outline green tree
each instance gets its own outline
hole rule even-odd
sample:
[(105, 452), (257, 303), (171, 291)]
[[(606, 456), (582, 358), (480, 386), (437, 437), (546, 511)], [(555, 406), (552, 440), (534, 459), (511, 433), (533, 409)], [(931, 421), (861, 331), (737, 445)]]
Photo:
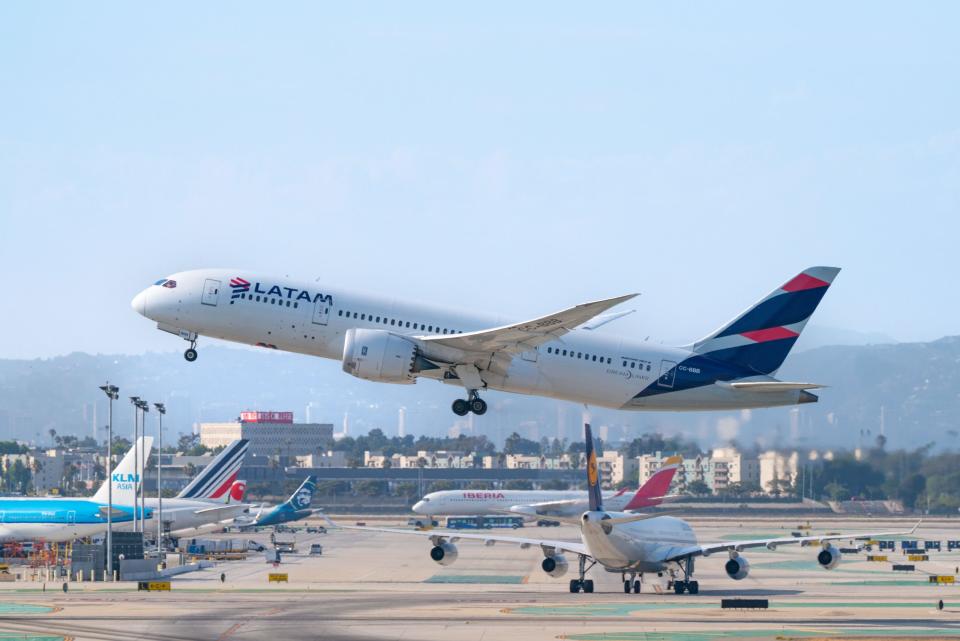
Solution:
[(515, 479), (507, 481), (504, 485), (505, 489), (512, 490), (532, 490), (533, 486), (531, 481), (522, 479)]
[(704, 481), (697, 479), (687, 484), (686, 488), (686, 492), (694, 496), (705, 496), (711, 494), (711, 491), (709, 487)]

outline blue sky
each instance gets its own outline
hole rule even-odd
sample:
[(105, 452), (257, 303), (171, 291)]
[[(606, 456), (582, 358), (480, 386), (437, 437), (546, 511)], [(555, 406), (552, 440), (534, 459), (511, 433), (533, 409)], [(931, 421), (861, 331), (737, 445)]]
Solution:
[(615, 330), (677, 342), (697, 339), (809, 264), (837, 264), (844, 269), (813, 322), (916, 341), (958, 333), (957, 250), (960, 204), (960, 6), (955, 3), (617, 3), (349, 4), (164, 3), (9, 3), (0, 4), (0, 262), (4, 277), (0, 357), (37, 357), (74, 351), (109, 352), (182, 349), (182, 344), (130, 311), (129, 300), (143, 286), (172, 271), (201, 266), (237, 266), (525, 318), (589, 299), (639, 291), (638, 313), (618, 323)]

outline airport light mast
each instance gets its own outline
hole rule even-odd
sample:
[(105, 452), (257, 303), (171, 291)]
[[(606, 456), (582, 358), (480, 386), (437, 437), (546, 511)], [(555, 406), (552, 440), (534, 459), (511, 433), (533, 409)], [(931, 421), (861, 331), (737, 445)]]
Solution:
[[(134, 436), (133, 440), (134, 456), (134, 474), (136, 475), (139, 469), (138, 464), (138, 460), (139, 450), (138, 445), (139, 413), (139, 409), (140, 397), (136, 396), (131, 396), (129, 398), (134, 407), (135, 411)], [(137, 510), (138, 502), (137, 498), (138, 494), (139, 480), (135, 478), (134, 497), (134, 507), (133, 518), (134, 532), (138, 531), (138, 527)]]
[(112, 582), (114, 577), (113, 572), (112, 521), (113, 506), (112, 501), (112, 443), (113, 439), (112, 424), (112, 405), (113, 401), (118, 399), (119, 395), (119, 387), (107, 383), (99, 388), (108, 396), (108, 435), (106, 479), (108, 490), (107, 533), (107, 570)]
[[(145, 489), (145, 471), (147, 454), (145, 448), (143, 448), (137, 471), (139, 483), (136, 494), (139, 498), (140, 508), (140, 515), (139, 520), (140, 526), (139, 530), (141, 534), (145, 533), (145, 500), (146, 496)], [(149, 402), (142, 400), (137, 404), (141, 412), (141, 436), (145, 442), (145, 434), (146, 430), (145, 421), (146, 420), (145, 413), (149, 412)]]
[(158, 500), (157, 521), (157, 547), (158, 559), (161, 552), (161, 548), (163, 536), (162, 501), (161, 480), (162, 438), (162, 419), (166, 411), (164, 403), (153, 403), (158, 413), (158, 441), (157, 482), (157, 496)]

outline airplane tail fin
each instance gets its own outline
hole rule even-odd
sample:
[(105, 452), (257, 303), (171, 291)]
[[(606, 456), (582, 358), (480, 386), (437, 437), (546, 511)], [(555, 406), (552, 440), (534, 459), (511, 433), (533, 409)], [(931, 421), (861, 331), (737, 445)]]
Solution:
[(590, 511), (603, 511), (603, 505), (599, 469), (593, 440), (591, 427), (589, 423), (585, 421), (584, 425), (585, 431), (585, 452), (587, 463), (588, 497)]
[(232, 504), (243, 503), (247, 488), (246, 481), (242, 480), (235, 480), (226, 494), (226, 504)]
[(798, 274), (720, 329), (695, 343), (691, 350), (716, 361), (726, 362), (762, 375), (773, 375), (783, 362), (824, 295), (841, 269), (834, 267), (817, 266), (809, 268)]
[(99, 503), (108, 503), (109, 493), (108, 482), (113, 484), (112, 499), (114, 505), (133, 506), (135, 499), (135, 493), (141, 480), (135, 465), (134, 454), (137, 453), (138, 462), (148, 460), (152, 446), (153, 437), (147, 436), (139, 439), (135, 443), (111, 472), (111, 478), (104, 482), (93, 496), (93, 500)]
[(249, 441), (245, 439), (239, 439), (232, 442), (206, 465), (196, 477), (178, 494), (176, 498), (205, 499), (219, 499), (228, 493), (236, 480), (245, 455), (249, 446)]
[(290, 496), (286, 502), (289, 506), (296, 510), (305, 510), (310, 508), (316, 489), (317, 477), (310, 474), (303, 482), (297, 490)]
[(658, 471), (642, 486), (638, 490), (624, 508), (625, 511), (644, 508), (659, 505), (667, 494), (674, 477), (682, 462), (682, 456), (671, 456), (665, 460)]

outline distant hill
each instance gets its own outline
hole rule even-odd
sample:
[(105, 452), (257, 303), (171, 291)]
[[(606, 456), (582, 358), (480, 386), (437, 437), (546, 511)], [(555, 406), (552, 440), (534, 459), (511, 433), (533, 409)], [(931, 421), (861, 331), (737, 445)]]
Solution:
[[(332, 422), (339, 431), (347, 415), (351, 434), (365, 433), (376, 426), (395, 435), (399, 408), (405, 407), (407, 433), (443, 434), (452, 428), (486, 434), (500, 441), (515, 430), (530, 438), (579, 437), (582, 408), (576, 404), (491, 392), (486, 395), (492, 407), (485, 417), (457, 419), (448, 409), (451, 401), (461, 395), (460, 389), (425, 380), (411, 387), (368, 383), (344, 374), (336, 362), (291, 354), (207, 345), (196, 363), (187, 364), (179, 352), (131, 356), (75, 354), (55, 358), (32, 360), (0, 360), (0, 437), (49, 442), (49, 428), (61, 434), (87, 435), (106, 422), (106, 400), (96, 387), (108, 379), (121, 387), (121, 402), (115, 404), (115, 428), (121, 436), (132, 432), (132, 410), (126, 398), (132, 394), (168, 404), (169, 412), (164, 423), (174, 433), (191, 431), (194, 422), (232, 420), (243, 409), (293, 410), (298, 420), (305, 420), (308, 403), (313, 421)], [(792, 354), (779, 374), (782, 379), (827, 383), (819, 404), (746, 412), (702, 413), (638, 413), (591, 409), (592, 421), (612, 441), (649, 431), (682, 432), (698, 440), (704, 447), (734, 439), (745, 445), (801, 445), (817, 447), (855, 446), (859, 439), (869, 446), (880, 430), (881, 413), (891, 448), (934, 441), (941, 446), (958, 446), (960, 402), (960, 337), (950, 337), (927, 343), (821, 347)], [(156, 429), (155, 415), (148, 416), (148, 428)]]

